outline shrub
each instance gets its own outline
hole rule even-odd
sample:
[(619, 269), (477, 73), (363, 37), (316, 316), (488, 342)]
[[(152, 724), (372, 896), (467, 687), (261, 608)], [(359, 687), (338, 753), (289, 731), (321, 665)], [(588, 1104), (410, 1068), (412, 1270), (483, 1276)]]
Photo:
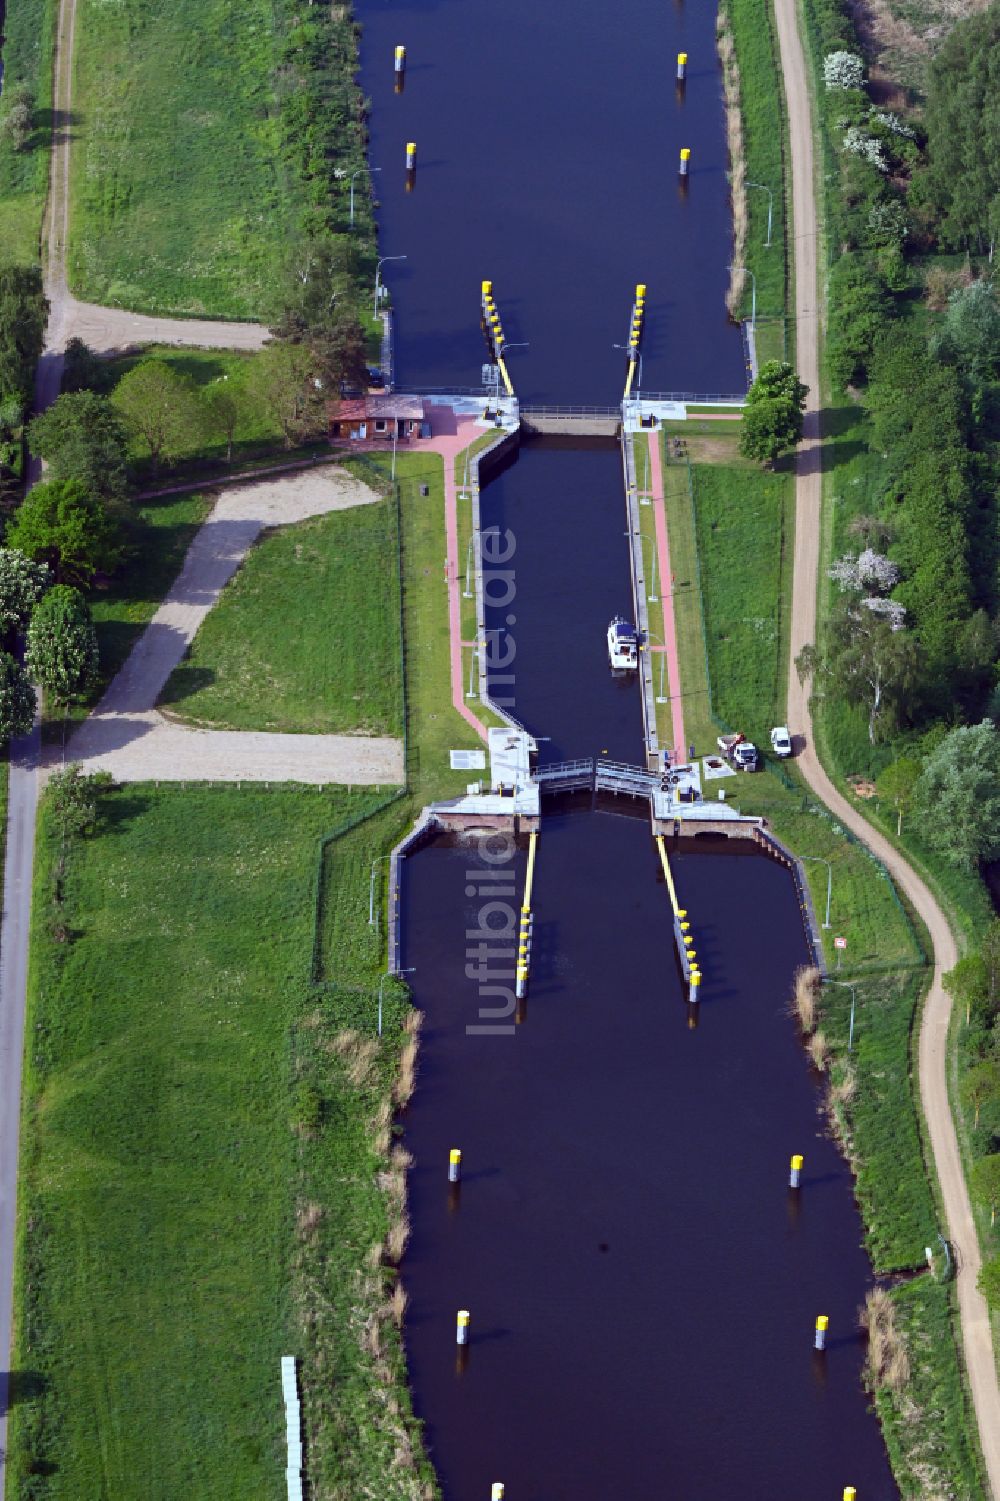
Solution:
[(827, 55), (823, 62), (824, 82), (827, 89), (860, 90), (865, 86), (865, 69), (863, 59), (853, 52), (840, 50)]

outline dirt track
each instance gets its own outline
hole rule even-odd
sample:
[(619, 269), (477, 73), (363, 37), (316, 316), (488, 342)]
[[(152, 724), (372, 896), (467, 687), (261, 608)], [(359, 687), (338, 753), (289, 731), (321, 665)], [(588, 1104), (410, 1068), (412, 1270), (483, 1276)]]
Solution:
[[(268, 330), (257, 324), (148, 316), (81, 302), (70, 294), (67, 283), (66, 262), (69, 222), (69, 179), (72, 106), (72, 64), (77, 0), (60, 0), (54, 62), (53, 138), (45, 242), (45, 290), (51, 304), (45, 349), (50, 355), (61, 353), (70, 338), (79, 336), (95, 351), (106, 352), (142, 343), (168, 343), (190, 346), (259, 349), (268, 336)], [(52, 400), (59, 389), (57, 383), (49, 395)]]
[(1000, 1395), (987, 1307), (976, 1286), (981, 1261), (947, 1090), (947, 1041), (951, 1002), (941, 983), (941, 975), (955, 964), (959, 953), (946, 918), (926, 884), (894, 849), (835, 788), (820, 763), (813, 745), (808, 683), (800, 685), (793, 661), (803, 646), (815, 639), (820, 532), (821, 464), (818, 406), (820, 389), (818, 356), (819, 298), (817, 275), (818, 220), (814, 192), (813, 137), (808, 84), (794, 0), (776, 0), (777, 22), (790, 126), (796, 294), (796, 359), (799, 376), (810, 388), (804, 439), (797, 456), (796, 521), (787, 722), (806, 739), (797, 764), (808, 782), (832, 811), (878, 855), (928, 928), (935, 953), (933, 979), (924, 1010), (918, 1045), (918, 1072), (921, 1100), (943, 1200), (947, 1231), (958, 1264), (957, 1289), (966, 1364), (991, 1490), (1000, 1501)]

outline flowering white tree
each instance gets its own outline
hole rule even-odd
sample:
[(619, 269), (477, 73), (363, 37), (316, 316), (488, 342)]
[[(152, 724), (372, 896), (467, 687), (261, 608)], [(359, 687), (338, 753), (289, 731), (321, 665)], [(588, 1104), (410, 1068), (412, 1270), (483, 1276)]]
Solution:
[(849, 51), (842, 50), (826, 55), (823, 65), (825, 86), (828, 90), (837, 89), (861, 89), (864, 85), (864, 63), (861, 57)]
[(867, 596), (860, 601), (861, 605), (875, 615), (885, 618), (894, 632), (903, 629), (905, 625), (906, 611), (904, 606), (896, 601), (877, 596)]
[(843, 139), (845, 151), (862, 157), (880, 172), (888, 173), (889, 165), (882, 142), (869, 135), (860, 127), (855, 125), (848, 128)]
[(870, 118), (887, 128), (894, 134), (911, 139), (915, 139), (915, 131), (907, 125), (895, 114), (889, 111), (874, 111)]
[(899, 567), (887, 557), (869, 547), (863, 550), (857, 558), (848, 553), (836, 561), (829, 569), (829, 575), (840, 587), (842, 591), (862, 592), (866, 590), (886, 593), (898, 583), (900, 575)]

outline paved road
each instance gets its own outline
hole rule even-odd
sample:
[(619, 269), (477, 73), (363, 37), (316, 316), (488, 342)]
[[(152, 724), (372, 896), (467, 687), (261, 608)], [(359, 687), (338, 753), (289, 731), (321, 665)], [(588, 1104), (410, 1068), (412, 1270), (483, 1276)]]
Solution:
[(966, 1365), (992, 1494), (1000, 1501), (1000, 1395), (987, 1306), (976, 1287), (981, 1257), (961, 1162), (947, 1088), (948, 1034), (951, 1003), (940, 978), (958, 959), (956, 943), (943, 912), (926, 884), (883, 836), (873, 829), (832, 783), (820, 763), (813, 744), (808, 683), (800, 684), (793, 663), (802, 647), (815, 639), (820, 537), (821, 471), (819, 416), (819, 296), (817, 272), (818, 218), (814, 194), (815, 176), (810, 98), (794, 0), (776, 0), (776, 15), (790, 126), (796, 298), (796, 358), (799, 375), (810, 388), (804, 439), (797, 456), (796, 517), (788, 705), (789, 725), (805, 733), (806, 744), (797, 761), (801, 772), (829, 808), (879, 856), (928, 928), (933, 946), (933, 979), (924, 1009), (918, 1044), (918, 1071), (920, 1095), (943, 1202), (947, 1231), (958, 1263), (957, 1290)]

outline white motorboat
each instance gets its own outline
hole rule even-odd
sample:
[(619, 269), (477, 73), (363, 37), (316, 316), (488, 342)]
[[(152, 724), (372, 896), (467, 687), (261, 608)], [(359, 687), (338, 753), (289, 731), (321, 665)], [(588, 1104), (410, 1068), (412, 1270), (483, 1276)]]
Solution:
[(609, 661), (612, 671), (618, 672), (635, 671), (638, 665), (638, 642), (635, 628), (622, 617), (615, 617), (610, 623), (607, 634)]

